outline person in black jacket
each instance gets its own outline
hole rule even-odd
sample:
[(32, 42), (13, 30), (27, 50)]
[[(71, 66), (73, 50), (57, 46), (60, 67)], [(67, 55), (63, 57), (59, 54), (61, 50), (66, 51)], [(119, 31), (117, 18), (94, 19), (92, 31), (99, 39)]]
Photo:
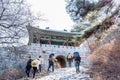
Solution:
[(28, 62), (27, 60), (26, 71), (27, 77), (29, 77), (30, 71), (32, 67), (31, 64), (32, 60), (30, 55), (29, 58)]

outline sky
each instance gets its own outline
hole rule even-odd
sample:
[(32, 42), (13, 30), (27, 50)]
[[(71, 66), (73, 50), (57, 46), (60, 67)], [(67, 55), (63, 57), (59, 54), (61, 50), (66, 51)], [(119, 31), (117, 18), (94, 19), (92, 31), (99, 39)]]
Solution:
[(70, 31), (71, 27), (74, 23), (73, 22), (70, 18), (69, 14), (66, 13), (65, 6), (66, 2), (65, 4), (65, 0), (27, 0), (28, 4), (32, 5), (31, 6), (31, 10), (34, 11), (34, 15), (35, 14), (39, 13), (42, 14), (42, 18), (48, 19), (46, 21), (42, 21), (35, 25), (38, 26), (40, 27), (38, 28), (45, 29), (47, 27), (51, 28), (49, 29), (58, 30), (62, 30), (67, 29), (65, 30)]

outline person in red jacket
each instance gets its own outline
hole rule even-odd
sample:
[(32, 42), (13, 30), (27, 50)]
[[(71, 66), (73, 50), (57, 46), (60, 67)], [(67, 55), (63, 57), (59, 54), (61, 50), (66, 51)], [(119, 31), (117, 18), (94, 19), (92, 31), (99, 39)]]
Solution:
[(74, 60), (75, 65), (76, 73), (79, 73), (80, 72), (80, 68), (79, 68), (81, 60), (81, 57), (79, 56), (74, 56), (73, 54), (72, 61)]

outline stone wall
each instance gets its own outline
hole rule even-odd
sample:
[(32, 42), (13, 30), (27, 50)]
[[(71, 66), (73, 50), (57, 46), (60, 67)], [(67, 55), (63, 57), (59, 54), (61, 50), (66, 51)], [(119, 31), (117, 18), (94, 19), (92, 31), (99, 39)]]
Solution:
[(82, 43), (82, 45), (78, 47), (66, 46), (51, 45), (45, 44), (41, 44), (33, 43), (29, 46), (27, 47), (29, 48), (28, 53), (34, 56), (31, 57), (36, 58), (38, 58), (39, 55), (42, 55), (45, 60), (44, 59), (44, 63), (47, 67), (48, 61), (47, 63), (48, 59), (50, 53), (54, 53), (56, 58), (57, 56), (61, 55), (65, 57), (67, 57), (68, 52), (69, 53), (73, 54), (75, 51), (79, 52), (81, 57), (82, 57), (82, 60), (81, 65), (89, 65), (89, 61), (87, 57), (90, 50), (89, 49), (86, 42), (85, 41), (83, 45)]

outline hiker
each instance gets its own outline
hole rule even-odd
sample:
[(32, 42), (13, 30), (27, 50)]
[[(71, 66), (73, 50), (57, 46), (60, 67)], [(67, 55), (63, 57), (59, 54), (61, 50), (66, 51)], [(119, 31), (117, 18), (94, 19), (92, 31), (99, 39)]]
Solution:
[(39, 68), (39, 61), (40, 60), (36, 59), (32, 61), (31, 64), (31, 65), (33, 69), (33, 78), (35, 78), (35, 75), (37, 71)]
[(72, 55), (69, 53), (68, 52), (67, 59), (69, 67), (71, 67), (72, 61)]
[(30, 55), (28, 58), (30, 59), (27, 61), (26, 69), (25, 73), (26, 72), (28, 78), (32, 67), (31, 64), (32, 60)]
[(49, 70), (52, 66), (52, 72), (54, 72), (54, 61), (57, 59), (54, 58), (54, 54), (53, 53), (49, 55), (49, 60), (48, 58), (49, 62), (49, 63), (47, 71), (49, 71)]
[(80, 68), (79, 68), (81, 60), (81, 58), (79, 54), (79, 52), (74, 52), (73, 55), (72, 60), (74, 60), (75, 65), (76, 73), (79, 73), (80, 72)]
[(43, 60), (40, 55), (38, 59), (39, 61), (39, 72), (41, 72), (41, 71)]

